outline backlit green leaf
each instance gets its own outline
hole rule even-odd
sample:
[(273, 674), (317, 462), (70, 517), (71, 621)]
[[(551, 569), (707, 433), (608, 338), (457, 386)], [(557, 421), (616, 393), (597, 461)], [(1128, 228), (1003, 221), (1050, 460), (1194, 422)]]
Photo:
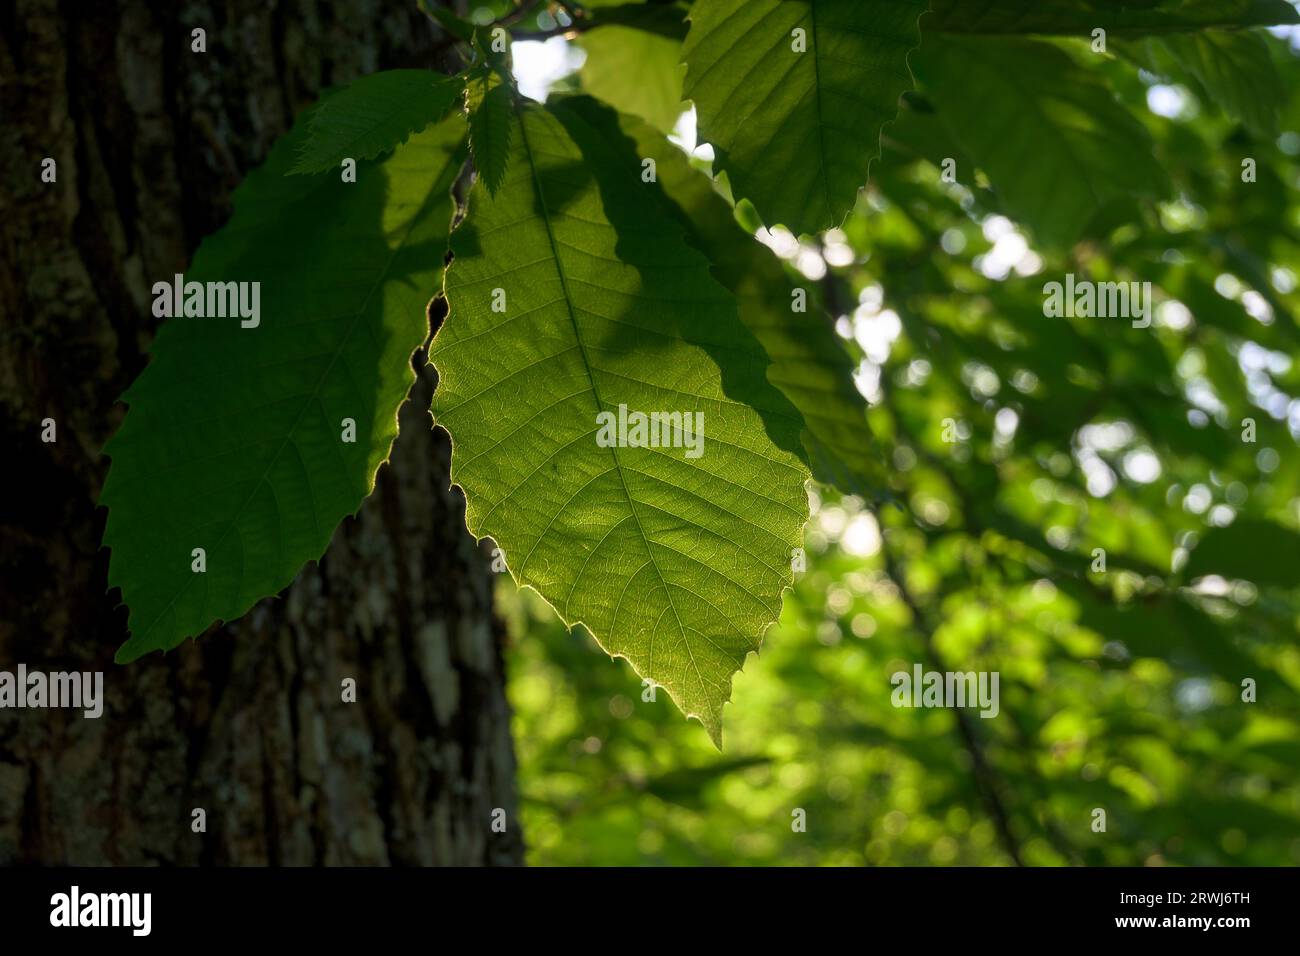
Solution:
[[(1044, 42), (992, 38), (930, 37), (916, 60), (917, 70), (945, 125), (968, 154), (986, 172), (1009, 214), (1031, 225), (1041, 241), (1062, 245), (1074, 242), (1094, 215), (1110, 201), (1131, 196), (1161, 197), (1167, 189), (1167, 177), (1152, 155), (1151, 140), (1141, 123), (1115, 101), (1102, 76), (1082, 68), (1061, 49)], [(958, 182), (972, 183), (974, 170), (957, 170)]]
[(671, 5), (643, 5), (634, 9), (626, 24), (604, 26), (584, 32), (576, 42), (587, 55), (580, 74), (583, 88), (621, 111), (641, 117), (661, 130), (670, 131), (683, 111), (682, 97), (681, 39), (672, 35), (673, 28), (683, 24), (683, 11)]
[(1240, 518), (1227, 527), (1210, 529), (1206, 532), (1189, 557), (1183, 574), (1190, 579), (1215, 573), (1227, 579), (1245, 579), (1260, 585), (1296, 586), (1300, 578), (1300, 533), (1267, 520), (1248, 518)]
[[(509, 171), (495, 197), (475, 186), (466, 220), (452, 236), (453, 262), (445, 279), (450, 312), (430, 351), (440, 379), (434, 402), (435, 420), (453, 436), (452, 479), (465, 489), (469, 530), (497, 541), (516, 580), (538, 590), (569, 623), (583, 622), (611, 655), (626, 657), (638, 673), (664, 687), (687, 715), (698, 717), (716, 743), (732, 676), (780, 612), (782, 591), (792, 581), (791, 554), (807, 516), (806, 470), (798, 456), (799, 415), (765, 379), (766, 355), (737, 318), (734, 298), (709, 276), (707, 260), (687, 244), (657, 185), (642, 181), (640, 156), (619, 130), (614, 112), (585, 96), (516, 107)], [(677, 413), (704, 418), (702, 445), (673, 432), (659, 447), (602, 446), (600, 413), (619, 415)]]
[(773, 253), (741, 228), (729, 203), (717, 193), (707, 175), (691, 166), (683, 152), (645, 124), (630, 117), (622, 117), (623, 130), (635, 139), (640, 155), (655, 157), (660, 185), (677, 206), (689, 241), (709, 257), (715, 278), (736, 295), (740, 317), (773, 359), (767, 377), (789, 398), (804, 418), (803, 446), (814, 477), (850, 493), (872, 498), (882, 473), (866, 421), (866, 404), (853, 382), (854, 367), (827, 314), (818, 305), (810, 282), (794, 283)]
[(1255, 32), (1212, 30), (1193, 33), (1172, 35), (1153, 42), (1161, 43), (1204, 92), (1207, 102), (1241, 121), (1253, 131), (1263, 136), (1275, 135), (1278, 123), (1279, 104), (1283, 99), (1283, 90), (1267, 44), (1262, 36)]

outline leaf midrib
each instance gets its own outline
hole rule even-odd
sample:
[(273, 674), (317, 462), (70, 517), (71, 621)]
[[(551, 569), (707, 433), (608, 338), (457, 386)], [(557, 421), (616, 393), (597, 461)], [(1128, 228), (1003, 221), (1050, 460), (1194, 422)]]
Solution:
[[(574, 312), (567, 279), (551, 222), (551, 218), (540, 176), (528, 136), (523, 108), (517, 105), (516, 110), (522, 143), (539, 201), (540, 212), (563, 294), (565, 306), (598, 410), (604, 410), (608, 407), (601, 397), (592, 365)], [(651, 542), (645, 532), (624, 474), (616, 446), (612, 444), (609, 448), (619, 480), (646, 551), (677, 622), (678, 629), (699, 679), (703, 679), (684, 629), (667, 581), (658, 565)], [(653, 671), (653, 652), (654, 628), (649, 632), (649, 646), (646, 673)], [(617, 621), (610, 620), (610, 638), (614, 636)]]
[(817, 1), (812, 0), (809, 11), (809, 20), (812, 32), (814, 77), (814, 89), (817, 108), (817, 119), (820, 145), (819, 156), (820, 178), (822, 182), (826, 216), (833, 220), (834, 216), (830, 193), (829, 172), (827, 162), (826, 127), (823, 108), (819, 58), (820, 50), (817, 23)]

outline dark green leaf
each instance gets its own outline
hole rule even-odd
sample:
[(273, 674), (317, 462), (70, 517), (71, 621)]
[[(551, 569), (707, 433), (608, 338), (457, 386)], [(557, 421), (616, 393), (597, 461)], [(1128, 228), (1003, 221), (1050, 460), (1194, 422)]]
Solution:
[(443, 118), (453, 106), (461, 90), (461, 80), (424, 70), (393, 70), (365, 76), (330, 96), (313, 112), (307, 135), (301, 139), (298, 157), (290, 173), (313, 173), (338, 168), (345, 158), (359, 161), (377, 157), (406, 141), (410, 135)]
[(512, 90), (509, 84), (503, 82), (495, 71), (484, 68), (467, 80), (466, 87), (470, 145), (475, 168), (490, 193), (495, 193), (505, 175), (510, 155), (510, 140), (512, 133)]
[(921, 42), (917, 18), (926, 9), (923, 0), (700, 0), (692, 7), (689, 32), (683, 51), (687, 66), (684, 93), (696, 105), (701, 136), (716, 148), (718, 167), (729, 175), (735, 197), (750, 199), (767, 225), (783, 224), (796, 234), (813, 233), (841, 223), (867, 180), (870, 162), (879, 155), (881, 128), (897, 115), (899, 96), (913, 85), (906, 57)]
[(925, 24), (926, 31), (986, 34), (1033, 34), (1090, 37), (1093, 30), (1100, 28), (1115, 36), (1137, 36), (1174, 33), (1209, 28), (1249, 27), (1300, 23), (1294, 7), (1283, 0), (1161, 0), (1157, 2), (1130, 0), (992, 0), (976, 3), (969, 0), (933, 0), (933, 12)]
[(1173, 35), (1149, 42), (1163, 44), (1183, 70), (1205, 91), (1207, 102), (1238, 119), (1260, 136), (1270, 137), (1276, 134), (1283, 91), (1266, 42), (1259, 34), (1249, 31), (1208, 30), (1192, 33)]
[(1273, 585), (1288, 587), (1300, 586), (1300, 532), (1266, 520), (1243, 517), (1224, 528), (1213, 528), (1207, 531), (1189, 557), (1184, 573), (1190, 579), (1215, 573), (1227, 579), (1245, 579), (1260, 585)]
[[(274, 148), (266, 164), (248, 177), (235, 194), (233, 218), (222, 230), (205, 240), (184, 275), (186, 282), (260, 282), (260, 317), (255, 327), (241, 327), (241, 318), (175, 317), (163, 324), (151, 351), (151, 362), (123, 398), (130, 410), (105, 451), (113, 460), (100, 501), (109, 508), (104, 544), (112, 550), (108, 578), (130, 609), (130, 639), (118, 652), (119, 662), (174, 647), (218, 621), (236, 619), (261, 599), (288, 585), (306, 562), (320, 557), (342, 517), (357, 512), (396, 436), (396, 413), (415, 377), (409, 359), (427, 335), (426, 303), (437, 290), (452, 212), (449, 190), (464, 160), (464, 124), (454, 120), (411, 137), (382, 162), (362, 165), (355, 184), (334, 175), (285, 177), (303, 137), (304, 120)], [(192, 551), (204, 550), (206, 570), (196, 574)], [(344, 439), (348, 421), (354, 423), (355, 441)]]

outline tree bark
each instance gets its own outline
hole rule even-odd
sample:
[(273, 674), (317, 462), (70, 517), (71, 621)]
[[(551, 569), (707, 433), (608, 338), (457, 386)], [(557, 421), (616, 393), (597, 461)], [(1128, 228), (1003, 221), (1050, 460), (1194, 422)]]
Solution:
[[(432, 382), (424, 371), (400, 417), (401, 435), (359, 517), (343, 522), (320, 566), (310, 565), (280, 598), (264, 601), (244, 618), (171, 652), (117, 667), (111, 657), (125, 637), (126, 611), (106, 588), (107, 554), (99, 545), (106, 514), (95, 506), (107, 464), (100, 451), (125, 412), (116, 399), (142, 368), (157, 321), (149, 309), (151, 283), (181, 271), (200, 240), (226, 220), (232, 189), (321, 89), (378, 69), (435, 65), (440, 36), (410, 0), (100, 0), (22, 0), (0, 7), (0, 252), (0, 386), (8, 492), (0, 498), (0, 669), (104, 671), (105, 710), (98, 720), (70, 710), (0, 710), (0, 863), (103, 864), (509, 864), (522, 861), (499, 626), (492, 613), (489, 562), (464, 529), (462, 498), (448, 488), (448, 444), (427, 417)], [(192, 29), (205, 29), (207, 53), (191, 52)], [(57, 182), (40, 181), (45, 157), (57, 162)], [(357, 703), (342, 701), (343, 679), (356, 679)], [(57, 442), (40, 440), (44, 418), (57, 422)], [(505, 811), (505, 833), (492, 826), (496, 809)], [(199, 809), (205, 812), (206, 832), (194, 832)]]

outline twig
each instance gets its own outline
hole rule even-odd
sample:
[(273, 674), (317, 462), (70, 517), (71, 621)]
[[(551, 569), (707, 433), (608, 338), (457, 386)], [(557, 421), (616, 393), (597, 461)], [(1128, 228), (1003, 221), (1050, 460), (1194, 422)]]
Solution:
[[(1017, 866), (1024, 866), (1018, 842), (1011, 828), (1009, 815), (1000, 793), (1001, 788), (996, 772), (989, 763), (968, 716), (962, 709), (954, 708), (953, 712), (960, 737), (972, 760), (976, 788), (982, 796), (1005, 850)], [(913, 617), (914, 627), (921, 637), (924, 651), (932, 668), (942, 672), (948, 672), (947, 665), (935, 646), (932, 626), (927, 615), (907, 585), (905, 577), (890, 551), (882, 523), (881, 551), (886, 574), (894, 584)]]

